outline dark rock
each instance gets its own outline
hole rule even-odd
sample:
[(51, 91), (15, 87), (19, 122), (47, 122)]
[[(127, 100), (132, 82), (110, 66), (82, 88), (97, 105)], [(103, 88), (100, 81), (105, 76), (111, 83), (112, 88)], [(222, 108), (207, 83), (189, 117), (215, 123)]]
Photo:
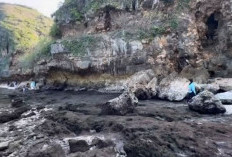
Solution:
[(96, 146), (96, 148), (100, 149), (113, 145), (113, 142), (111, 141), (104, 141), (96, 137), (97, 138), (94, 138), (91, 144), (91, 146)]
[(42, 133), (48, 136), (64, 136), (71, 135), (71, 132), (64, 126), (56, 122), (54, 122), (50, 120), (46, 120), (45, 122), (40, 125), (36, 127), (35, 132), (38, 133)]
[(78, 140), (72, 139), (67, 142), (69, 142), (70, 150), (71, 153), (80, 152), (85, 152), (89, 150), (90, 148), (90, 147), (87, 142), (83, 140)]
[(205, 114), (212, 114), (225, 113), (226, 111), (225, 107), (224, 107), (219, 99), (214, 96), (214, 94), (208, 91), (203, 91), (198, 95), (192, 98), (189, 103), (189, 108), (194, 111)]
[(134, 112), (134, 110), (138, 102), (138, 100), (133, 93), (129, 92), (124, 92), (123, 94), (116, 98), (109, 101), (103, 105), (102, 106), (102, 114), (113, 115), (127, 115), (125, 114), (130, 113)]
[(23, 113), (28, 111), (32, 108), (29, 106), (23, 106), (21, 107), (16, 109), (11, 112), (4, 112), (0, 113), (0, 118), (1, 116), (0, 120), (0, 123), (4, 123), (7, 122), (20, 118)]
[(65, 155), (65, 153), (61, 146), (59, 144), (47, 142), (40, 142), (42, 143), (38, 143), (34, 145), (30, 148), (28, 150), (26, 157), (64, 157)]
[(32, 116), (36, 115), (35, 112), (34, 113), (33, 111), (25, 115), (22, 115), (22, 118), (32, 117)]
[(53, 113), (50, 112), (46, 113), (45, 117), (48, 119), (60, 124), (61, 124), (67, 128), (69, 130), (73, 132), (77, 135), (81, 133), (84, 129), (84, 131), (89, 131), (90, 129), (88, 125), (85, 121), (81, 119), (79, 115), (78, 115), (73, 112), (65, 111), (62, 111)]
[(22, 99), (18, 98), (14, 99), (12, 99), (11, 104), (11, 106), (17, 108), (22, 106), (25, 105), (24, 101)]
[(61, 110), (65, 110), (69, 111), (78, 112), (80, 111), (80, 107), (83, 107), (87, 105), (85, 104), (66, 104), (65, 106), (61, 106), (57, 109)]

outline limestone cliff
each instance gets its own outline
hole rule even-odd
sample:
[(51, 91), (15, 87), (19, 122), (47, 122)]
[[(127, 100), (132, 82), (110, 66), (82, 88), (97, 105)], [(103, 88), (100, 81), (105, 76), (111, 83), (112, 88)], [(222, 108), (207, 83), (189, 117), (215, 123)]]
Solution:
[(231, 56), (231, 32), (232, 2), (229, 0), (146, 0), (66, 0), (57, 12), (53, 13), (56, 24), (54, 28), (54, 37), (59, 39), (51, 46), (52, 59), (44, 59), (35, 66), (33, 71), (38, 76), (45, 76), (50, 83), (67, 83), (75, 85), (89, 83), (104, 84), (113, 80), (121, 80), (138, 71), (153, 68), (158, 77), (163, 77), (174, 71), (188, 78), (192, 77), (198, 82), (205, 82), (211, 77), (228, 77), (232, 75)]

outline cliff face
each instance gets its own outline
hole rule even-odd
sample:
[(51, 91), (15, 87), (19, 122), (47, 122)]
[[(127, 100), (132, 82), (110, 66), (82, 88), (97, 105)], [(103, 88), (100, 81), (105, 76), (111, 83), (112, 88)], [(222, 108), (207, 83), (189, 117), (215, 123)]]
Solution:
[[(47, 68), (36, 66), (36, 73), (42, 72), (46, 73), (50, 70), (49, 75), (58, 69), (61, 71), (64, 70), (81, 77), (85, 75), (107, 74), (115, 77), (129, 75), (137, 71), (153, 68), (158, 76), (164, 76), (175, 71), (188, 78), (193, 77), (198, 82), (205, 82), (210, 77), (226, 77), (232, 75), (231, 56), (231, 8), (232, 2), (229, 0), (197, 0), (199, 1), (181, 0), (172, 1), (166, 0), (132, 0), (128, 1), (122, 0), (113, 1), (109, 0), (70, 0), (64, 2), (63, 6), (54, 14), (56, 23), (63, 37), (52, 45), (51, 52), (53, 55), (53, 59), (47, 62)], [(74, 78), (67, 75), (66, 81)]]
[(229, 0), (174, 0), (103, 0), (66, 0), (60, 8), (54, 15), (56, 26), (53, 28), (54, 36), (59, 38), (51, 47), (52, 59), (43, 59), (34, 67), (33, 72), (38, 76), (45, 76), (49, 82), (69, 83), (74, 85), (78, 85), (85, 80), (89, 80), (98, 84), (104, 82), (111, 82), (112, 78), (120, 80), (138, 71), (152, 68), (158, 77), (163, 77), (174, 71), (187, 78), (193, 78), (200, 83), (205, 82), (211, 77), (228, 77), (232, 75), (231, 56), (231, 10), (232, 2)]
[(48, 35), (52, 24), (52, 20), (44, 16), (35, 10), (23, 6), (10, 4), (0, 3), (0, 77), (5, 76), (9, 76), (11, 68), (10, 66), (16, 66), (15, 69), (21, 69), (17, 64), (20, 57), (27, 53), (31, 53), (32, 50), (39, 41), (42, 38)]

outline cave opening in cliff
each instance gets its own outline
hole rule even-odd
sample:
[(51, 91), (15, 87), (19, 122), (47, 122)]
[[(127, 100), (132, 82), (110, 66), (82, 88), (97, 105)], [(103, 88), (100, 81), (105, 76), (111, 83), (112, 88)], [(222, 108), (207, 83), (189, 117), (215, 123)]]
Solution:
[(106, 6), (105, 9), (105, 20), (104, 27), (106, 31), (109, 31), (111, 28), (112, 27), (111, 22), (111, 16), (110, 12), (113, 10), (115, 10), (115, 8), (111, 6)]
[(206, 40), (203, 45), (205, 47), (213, 45), (217, 42), (218, 35), (219, 21), (218, 14), (220, 13), (215, 13), (211, 14), (207, 19), (206, 24), (207, 27), (206, 32), (205, 36), (206, 34)]

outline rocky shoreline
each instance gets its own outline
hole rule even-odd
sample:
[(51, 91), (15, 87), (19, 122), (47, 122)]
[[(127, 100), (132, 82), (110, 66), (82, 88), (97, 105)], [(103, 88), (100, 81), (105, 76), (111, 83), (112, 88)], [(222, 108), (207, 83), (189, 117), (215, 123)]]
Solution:
[[(187, 105), (183, 102), (172, 102), (156, 99), (139, 101), (134, 111), (123, 116), (119, 115), (105, 115), (101, 113), (101, 105), (110, 100), (120, 95), (95, 92), (49, 91), (29, 91), (25, 96), (20, 92), (1, 89), (1, 120), (5, 116), (4, 113), (15, 114), (16, 112), (19, 116), (5, 121), (1, 121), (0, 142), (0, 156), (17, 157), (15, 156), (30, 157), (48, 156), (55, 157), (104, 157), (109, 157), (113, 156), (122, 157), (133, 157), (162, 156), (166, 157), (175, 156), (223, 156), (228, 157), (232, 155), (231, 148), (232, 126), (230, 122), (232, 119), (231, 115), (220, 114), (218, 115), (204, 115), (190, 111)], [(11, 106), (11, 100), (16, 98), (25, 100), (20, 106)], [(22, 112), (18, 113), (22, 108), (26, 108)]]

